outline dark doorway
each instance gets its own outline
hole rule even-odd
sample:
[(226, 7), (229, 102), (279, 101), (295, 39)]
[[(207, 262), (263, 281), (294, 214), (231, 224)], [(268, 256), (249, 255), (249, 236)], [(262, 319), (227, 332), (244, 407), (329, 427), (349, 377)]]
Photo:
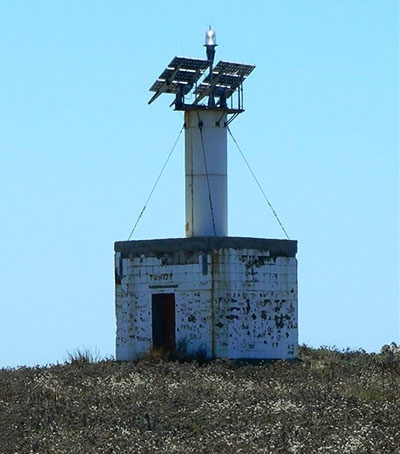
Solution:
[(159, 349), (163, 349), (166, 351), (171, 352), (175, 350), (175, 296), (172, 292), (168, 294), (152, 294), (152, 330), (153, 348)]

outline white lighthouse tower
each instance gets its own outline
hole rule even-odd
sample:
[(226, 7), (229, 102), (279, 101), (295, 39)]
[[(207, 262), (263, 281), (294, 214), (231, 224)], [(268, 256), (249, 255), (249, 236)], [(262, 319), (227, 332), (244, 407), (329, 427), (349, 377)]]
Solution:
[[(117, 328), (116, 349), (116, 360), (137, 360), (154, 348), (172, 352), (178, 347), (192, 357), (200, 352), (208, 358), (223, 357), (241, 359), (296, 359), (298, 338), (297, 319), (297, 241), (228, 236), (227, 183), (227, 125), (243, 111), (243, 81), (254, 70), (254, 65), (221, 61), (214, 66), (216, 42), (215, 32), (211, 28), (206, 33), (206, 59), (175, 57), (149, 90), (155, 92), (148, 104), (164, 93), (173, 94), (175, 98), (172, 104), (176, 110), (184, 111), (185, 143), (186, 238), (116, 242), (115, 247), (116, 307)], [(188, 94), (192, 102), (186, 102)]]

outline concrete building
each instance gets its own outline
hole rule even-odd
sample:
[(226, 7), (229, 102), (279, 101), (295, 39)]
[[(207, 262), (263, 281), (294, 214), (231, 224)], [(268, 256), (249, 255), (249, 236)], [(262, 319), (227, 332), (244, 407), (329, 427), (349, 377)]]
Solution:
[[(297, 323), (297, 242), (289, 240), (229, 237), (227, 205), (227, 125), (243, 111), (243, 82), (255, 66), (221, 61), (213, 66), (216, 45), (215, 34), (211, 29), (206, 34), (207, 60), (175, 57), (149, 90), (156, 92), (149, 103), (163, 93), (175, 94), (174, 109), (184, 111), (185, 124), (186, 238), (115, 242), (116, 317), (117, 321), (116, 360), (138, 360), (155, 348), (167, 351), (184, 350), (188, 355), (240, 359), (292, 359), (297, 357), (298, 332)], [(185, 103), (185, 95), (193, 93), (195, 100), (190, 104)]]

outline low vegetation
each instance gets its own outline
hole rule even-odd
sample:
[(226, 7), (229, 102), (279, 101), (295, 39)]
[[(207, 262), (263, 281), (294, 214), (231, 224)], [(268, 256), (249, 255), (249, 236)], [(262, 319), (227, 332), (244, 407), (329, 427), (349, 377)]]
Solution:
[(90, 354), (81, 351), (70, 355), (67, 363), (49, 367), (0, 369), (0, 453), (12, 453), (229, 453), (398, 453), (400, 444), (400, 357), (398, 350), (388, 347), (379, 354), (368, 354), (362, 351), (340, 351), (330, 348), (313, 349), (302, 345), (300, 349), (301, 361), (294, 363), (280, 361), (254, 365), (218, 360), (207, 363), (196, 361), (171, 360), (155, 355), (136, 363), (118, 363), (111, 360), (100, 361)]

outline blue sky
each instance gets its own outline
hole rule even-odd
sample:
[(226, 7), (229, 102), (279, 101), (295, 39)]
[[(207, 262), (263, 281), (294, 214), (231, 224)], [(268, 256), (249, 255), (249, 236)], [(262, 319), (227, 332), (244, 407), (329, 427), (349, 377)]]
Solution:
[[(235, 137), (292, 239), (298, 240), (299, 282), (299, 341), (313, 346), (328, 345), (378, 351), (383, 344), (399, 340), (399, 8), (396, 0), (300, 1), (232, 1), (214, 4), (182, 1), (14, 1), (0, 2), (0, 367), (55, 363), (77, 348), (97, 350), (102, 356), (114, 355), (115, 330), (113, 265), (113, 243), (127, 238), (182, 125), (182, 115), (168, 107), (172, 99), (166, 94), (148, 107), (149, 87), (174, 55), (204, 58), (204, 33), (210, 24), (216, 30), (218, 43), (216, 58), (255, 64), (256, 68), (245, 83), (245, 112), (230, 125)], [(229, 235), (285, 238), (232, 141), (229, 145)], [(183, 143), (181, 139), (134, 234), (134, 239), (184, 237), (184, 194)]]

